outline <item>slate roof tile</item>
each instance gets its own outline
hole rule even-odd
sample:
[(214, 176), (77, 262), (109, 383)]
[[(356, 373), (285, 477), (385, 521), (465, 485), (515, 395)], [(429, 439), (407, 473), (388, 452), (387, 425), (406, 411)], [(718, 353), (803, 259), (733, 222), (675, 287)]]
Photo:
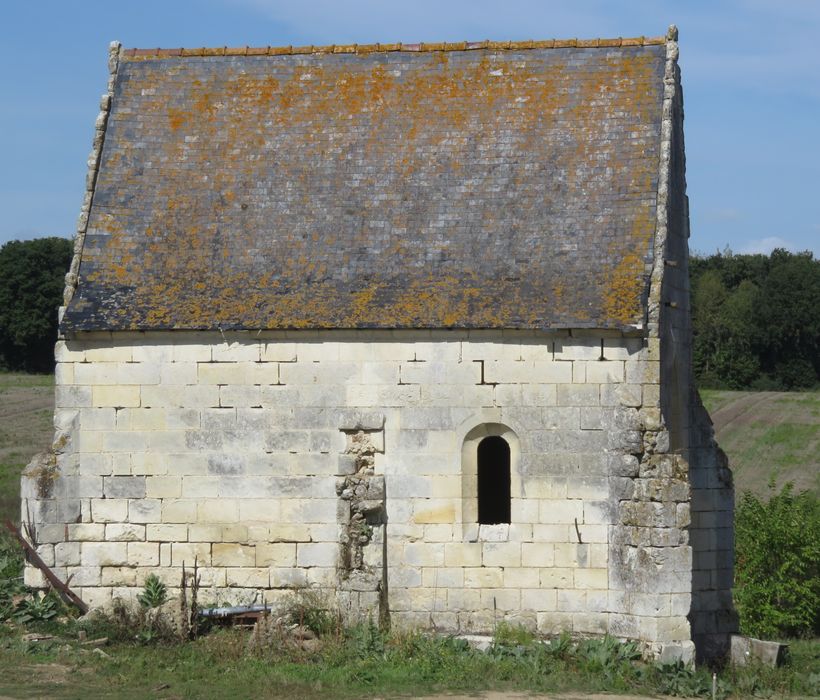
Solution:
[(646, 270), (655, 230), (665, 55), (663, 39), (616, 40), (265, 48), (126, 50), (121, 54), (80, 268), (80, 282), (63, 319), (63, 330), (350, 328), (625, 328), (641, 325), (645, 314)]

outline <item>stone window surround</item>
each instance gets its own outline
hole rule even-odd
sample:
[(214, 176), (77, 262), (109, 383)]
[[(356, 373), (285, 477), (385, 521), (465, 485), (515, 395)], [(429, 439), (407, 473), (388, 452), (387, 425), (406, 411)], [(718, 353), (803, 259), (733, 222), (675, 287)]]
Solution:
[[(462, 441), (461, 460), (462, 491), (461, 510), (462, 539), (466, 541), (509, 541), (511, 526), (521, 521), (516, 507), (523, 495), (523, 483), (521, 475), (521, 450), (519, 438), (515, 431), (503, 423), (490, 421), (480, 423), (468, 430)], [(478, 523), (478, 472), (477, 453), (479, 444), (485, 437), (498, 436), (506, 441), (510, 449), (511, 511), (510, 523), (486, 525)]]

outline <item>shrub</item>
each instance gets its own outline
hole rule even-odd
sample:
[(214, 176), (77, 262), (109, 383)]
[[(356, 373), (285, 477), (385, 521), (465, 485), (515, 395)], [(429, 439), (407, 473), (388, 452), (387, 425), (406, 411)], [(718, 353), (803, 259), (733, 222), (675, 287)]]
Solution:
[(743, 633), (760, 637), (804, 636), (820, 632), (820, 501), (812, 492), (792, 493), (792, 484), (787, 484), (779, 493), (771, 495), (768, 502), (763, 502), (750, 493), (745, 493), (736, 509), (735, 564), (735, 600)]

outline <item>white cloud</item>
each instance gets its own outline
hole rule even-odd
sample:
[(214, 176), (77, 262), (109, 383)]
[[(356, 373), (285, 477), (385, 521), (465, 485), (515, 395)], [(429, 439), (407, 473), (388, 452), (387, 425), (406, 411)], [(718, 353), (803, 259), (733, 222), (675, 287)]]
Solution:
[(776, 248), (783, 248), (793, 252), (797, 252), (797, 246), (793, 243), (779, 237), (765, 237), (765, 238), (749, 241), (741, 247), (738, 253), (745, 254), (755, 254), (759, 253), (768, 255)]

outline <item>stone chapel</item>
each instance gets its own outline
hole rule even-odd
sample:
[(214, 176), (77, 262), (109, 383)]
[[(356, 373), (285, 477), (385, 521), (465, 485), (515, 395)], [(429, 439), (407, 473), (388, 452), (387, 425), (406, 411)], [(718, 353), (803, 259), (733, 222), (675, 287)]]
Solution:
[[(734, 623), (731, 600), (733, 491), (730, 473), (692, 382), (688, 271), (688, 217), (677, 31), (658, 38), (146, 50), (110, 46), (108, 91), (102, 98), (57, 343), (55, 438), (51, 453), (34, 460), (23, 476), (23, 516), (43, 560), (92, 607), (134, 597), (151, 572), (177, 587), (182, 566), (199, 565), (205, 599), (274, 602), (295, 589), (316, 589), (349, 614), (389, 617), (392, 624), (487, 633), (502, 619), (544, 633), (604, 634), (641, 640), (655, 653), (712, 656), (724, 649)], [(29, 566), (26, 583), (40, 585), (40, 571)]]

